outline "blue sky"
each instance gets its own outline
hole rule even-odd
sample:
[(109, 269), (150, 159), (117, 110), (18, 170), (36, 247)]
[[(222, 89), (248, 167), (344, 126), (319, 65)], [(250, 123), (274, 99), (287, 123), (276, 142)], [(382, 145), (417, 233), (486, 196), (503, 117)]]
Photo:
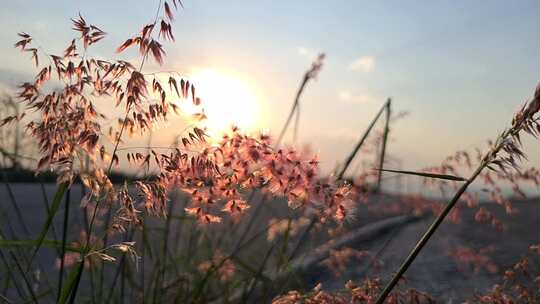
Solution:
[[(183, 0), (185, 9), (178, 12), (174, 25), (177, 42), (166, 46), (167, 56), (165, 67), (149, 65), (145, 68), (152, 71), (172, 69), (187, 73), (195, 67), (205, 67), (240, 75), (256, 87), (263, 111), (263, 125), (276, 134), (283, 123), (301, 76), (316, 53), (324, 51), (327, 55), (327, 62), (317, 80), (309, 85), (303, 98), (300, 132), (301, 141), (312, 145), (320, 153), (324, 168), (330, 168), (344, 158), (379, 107), (389, 95), (393, 98), (396, 112), (407, 111), (409, 115), (392, 126), (392, 141), (389, 148), (392, 155), (402, 160), (405, 168), (414, 169), (439, 163), (444, 157), (459, 149), (481, 147), (507, 125), (513, 113), (533, 92), (540, 79), (540, 29), (538, 22), (539, 1), (281, 1), (223, 1)], [(9, 87), (31, 76), (33, 69), (29, 59), (13, 48), (17, 32), (26, 31), (33, 35), (41, 45), (51, 52), (60, 52), (73, 36), (69, 19), (79, 12), (90, 22), (99, 26), (110, 34), (92, 53), (110, 59), (113, 49), (153, 18), (157, 1), (5, 1), (0, 12), (0, 87)], [(540, 165), (540, 143), (527, 140), (526, 147), (533, 164)]]

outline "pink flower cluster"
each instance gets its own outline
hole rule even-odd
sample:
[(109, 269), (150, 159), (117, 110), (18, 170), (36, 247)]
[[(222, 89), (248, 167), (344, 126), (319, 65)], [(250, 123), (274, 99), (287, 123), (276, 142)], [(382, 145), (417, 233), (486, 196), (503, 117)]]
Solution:
[(318, 173), (318, 162), (316, 157), (308, 158), (291, 149), (273, 149), (269, 136), (263, 135), (253, 137), (240, 133), (237, 129), (233, 129), (232, 133), (224, 136), (218, 145), (210, 146), (204, 143), (205, 135), (202, 130), (195, 129), (191, 144), (203, 145), (201, 153), (186, 152), (179, 148), (168, 154), (153, 154), (160, 171), (158, 180), (153, 182), (138, 182), (137, 186), (146, 203), (146, 209), (162, 214), (170, 191), (180, 189), (191, 196), (191, 204), (185, 209), (187, 213), (195, 216), (203, 223), (220, 222), (224, 213), (236, 218), (242, 215), (249, 207), (249, 202), (243, 199), (245, 192), (258, 189), (275, 196), (287, 196), (290, 208), (309, 206), (319, 211), (322, 217), (343, 220), (351, 214), (352, 204), (352, 194), (350, 186), (333, 181), (321, 179)]

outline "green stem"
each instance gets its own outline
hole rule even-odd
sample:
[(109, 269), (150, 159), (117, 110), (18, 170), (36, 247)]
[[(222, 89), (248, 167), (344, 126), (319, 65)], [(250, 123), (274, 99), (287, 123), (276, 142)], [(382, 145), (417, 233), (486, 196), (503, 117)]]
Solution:
[(467, 189), (468, 187), (476, 178), (487, 165), (488, 161), (483, 161), (470, 177), (459, 189), (455, 194), (451, 201), (447, 204), (443, 210), (430, 226), (411, 252), (392, 279), (386, 286), (383, 291), (379, 296), (375, 304), (382, 304), (403, 275), (432, 236), (449, 213), (459, 200), (462, 195)]
[(61, 252), (60, 259), (61, 257), (60, 263), (59, 276), (58, 281), (59, 281), (58, 285), (58, 289), (57, 302), (59, 301), (63, 282), (64, 274), (66, 244), (67, 240), (67, 234), (69, 218), (70, 193), (70, 189), (68, 189), (65, 198), (64, 221), (63, 225), (62, 244)]
[(32, 285), (27, 277), (25, 272), (24, 271), (15, 254), (12, 253), (14, 252), (9, 251), (9, 253), (14, 261), (16, 265), (18, 270), (22, 277), (31, 296), (34, 303), (38, 303), (38, 301), (35, 293), (34, 292)]
[(61, 183), (58, 187), (53, 200), (50, 210), (50, 212), (42, 229), (37, 239), (37, 243), (36, 247), (33, 252), (28, 264), (28, 271), (30, 268), (34, 259), (40, 248), (53, 221), (53, 219), (58, 210), (60, 206), (61, 200), (64, 194), (69, 187), (68, 183)]
[(12, 280), (10, 281), (13, 281), (13, 285), (18, 294), (21, 299), (24, 299), (25, 297), (24, 293), (18, 283), (18, 281), (15, 277), (15, 275), (7, 261), (6, 257), (3, 254), (1, 250), (0, 253), (0, 259), (4, 264), (5, 268), (7, 272), (8, 278)]

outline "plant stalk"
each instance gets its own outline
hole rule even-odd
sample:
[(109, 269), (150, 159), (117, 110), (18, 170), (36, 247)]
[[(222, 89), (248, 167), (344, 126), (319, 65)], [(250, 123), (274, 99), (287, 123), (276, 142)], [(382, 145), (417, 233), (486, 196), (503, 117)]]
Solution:
[(285, 123), (275, 144), (277, 148), (281, 142), (290, 123), (292, 119), (294, 114), (298, 108), (301, 95), (304, 90), (305, 87), (310, 78), (308, 73), (307, 71), (302, 80), (299, 88), (296, 94), (294, 102), (290, 111), (287, 119)]
[(60, 267), (58, 275), (57, 299), (57, 303), (60, 299), (63, 281), (64, 275), (65, 259), (65, 255), (67, 239), (69, 221), (70, 205), (70, 188), (68, 188), (65, 198), (64, 219), (63, 225), (62, 244), (61, 252), (60, 257)]
[(378, 120), (382, 113), (387, 109), (387, 105), (390, 103), (390, 99), (388, 99), (379, 111), (371, 122), (367, 129), (360, 140), (357, 144), (352, 152), (348, 157), (345, 162), (345, 163), (341, 170), (337, 176), (337, 179), (340, 180), (342, 179), (346, 171), (355, 157), (359, 150), (361, 148), (375, 124)]
[[(387, 145), (389, 130), (389, 126), (391, 115), (391, 101), (390, 97), (387, 101), (386, 105), (385, 118), (385, 125), (382, 142), (381, 151), (379, 162), (379, 168), (383, 168), (385, 159)], [(375, 192), (379, 192), (381, 188), (382, 177), (383, 171), (379, 171), (377, 178), (376, 189), (375, 187)]]
[(415, 246), (392, 279), (386, 286), (377, 299), (376, 304), (383, 304), (389, 294), (412, 263), (423, 248), (424, 247), (446, 217), (459, 200), (459, 199), (469, 186), (477, 177), (486, 166), (487, 166), (488, 162), (484, 160), (465, 183), (457, 191), (452, 199), (438, 216)]

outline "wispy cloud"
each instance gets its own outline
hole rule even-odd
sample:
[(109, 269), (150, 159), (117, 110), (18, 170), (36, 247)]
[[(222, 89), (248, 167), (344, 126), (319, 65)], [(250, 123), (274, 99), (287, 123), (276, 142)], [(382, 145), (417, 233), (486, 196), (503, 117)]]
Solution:
[(301, 46), (296, 48), (296, 52), (298, 56), (302, 57), (311, 61), (315, 59), (319, 54), (318, 52), (313, 49), (307, 47), (303, 47)]
[(298, 55), (303, 56), (307, 56), (310, 52), (311, 54), (311, 51), (304, 47), (297, 47), (296, 50)]
[(350, 63), (349, 68), (350, 70), (357, 71), (369, 72), (373, 70), (376, 62), (375, 57), (371, 56), (363, 56), (356, 59), (352, 62)]
[(368, 93), (351, 93), (351, 92), (347, 90), (343, 90), (338, 92), (338, 98), (345, 103), (350, 104), (363, 104), (369, 102), (373, 100), (373, 96), (372, 96)]

